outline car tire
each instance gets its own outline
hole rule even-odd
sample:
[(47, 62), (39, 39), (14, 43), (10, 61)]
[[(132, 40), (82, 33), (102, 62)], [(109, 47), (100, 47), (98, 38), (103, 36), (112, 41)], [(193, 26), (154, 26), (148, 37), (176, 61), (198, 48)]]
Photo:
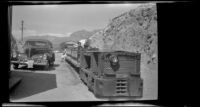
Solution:
[(13, 64), (13, 68), (16, 69), (18, 69), (19, 64)]
[(53, 67), (54, 66), (54, 62), (50, 62), (50, 66)]
[(45, 64), (45, 70), (47, 70), (48, 72), (50, 65), (49, 61), (46, 66)]
[(53, 61), (55, 61), (55, 53), (53, 53)]

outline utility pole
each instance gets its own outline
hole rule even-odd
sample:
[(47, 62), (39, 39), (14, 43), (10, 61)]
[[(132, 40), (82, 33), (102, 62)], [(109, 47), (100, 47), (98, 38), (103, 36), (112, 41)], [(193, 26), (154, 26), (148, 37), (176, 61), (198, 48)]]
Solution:
[(21, 39), (22, 43), (23, 41), (23, 27), (24, 21), (22, 19), (21, 24), (22, 25), (21, 30), (22, 30), (21, 35), (22, 36)]

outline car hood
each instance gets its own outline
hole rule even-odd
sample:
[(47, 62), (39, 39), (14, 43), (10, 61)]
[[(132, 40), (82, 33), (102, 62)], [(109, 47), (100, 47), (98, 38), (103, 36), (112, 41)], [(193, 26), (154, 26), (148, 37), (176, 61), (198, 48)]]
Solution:
[(47, 54), (51, 51), (49, 49), (45, 48), (29, 48), (31, 49), (26, 49), (25, 52), (28, 56), (30, 51), (30, 56), (28, 57), (40, 57), (44, 55), (45, 54)]
[(19, 53), (18, 56), (19, 59), (27, 59), (27, 55), (22, 53)]
[(35, 58), (43, 58), (44, 54), (36, 54), (32, 56), (33, 60)]

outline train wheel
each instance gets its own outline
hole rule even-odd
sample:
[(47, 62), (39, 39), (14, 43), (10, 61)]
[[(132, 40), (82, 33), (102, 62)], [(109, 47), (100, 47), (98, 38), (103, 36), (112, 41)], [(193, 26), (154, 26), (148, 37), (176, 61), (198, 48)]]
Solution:
[(87, 85), (86, 76), (85, 72), (84, 74), (83, 72), (83, 80), (86, 85)]
[(94, 79), (91, 77), (89, 81), (89, 91), (93, 92), (94, 88)]
[(94, 81), (93, 90), (93, 94), (97, 97), (99, 97), (98, 90), (97, 91), (96, 86), (97, 84), (95, 79)]
[(86, 73), (84, 73), (84, 79), (87, 86), (89, 87), (89, 75)]
[(83, 81), (82, 70), (80, 68), (79, 75), (81, 80)]
[(86, 85), (85, 81), (84, 80), (84, 74), (82, 70), (80, 70), (80, 77), (84, 84)]
[(88, 90), (92, 91), (91, 90), (91, 77), (92, 76), (88, 75), (87, 82)]
[(80, 68), (78, 66), (77, 69), (76, 69), (78, 74), (80, 75)]

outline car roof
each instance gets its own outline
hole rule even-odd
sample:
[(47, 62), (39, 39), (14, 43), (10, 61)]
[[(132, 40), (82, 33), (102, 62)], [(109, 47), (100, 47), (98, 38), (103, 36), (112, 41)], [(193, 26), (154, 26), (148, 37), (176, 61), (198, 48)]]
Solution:
[(29, 39), (27, 40), (26, 41), (26, 42), (33, 41), (39, 41), (48, 42), (52, 43), (48, 40), (44, 39)]
[(48, 41), (50, 40), (42, 39), (29, 39), (25, 41), (28, 42), (35, 41), (48, 42), (51, 46), (52, 47), (53, 46), (52, 42)]

